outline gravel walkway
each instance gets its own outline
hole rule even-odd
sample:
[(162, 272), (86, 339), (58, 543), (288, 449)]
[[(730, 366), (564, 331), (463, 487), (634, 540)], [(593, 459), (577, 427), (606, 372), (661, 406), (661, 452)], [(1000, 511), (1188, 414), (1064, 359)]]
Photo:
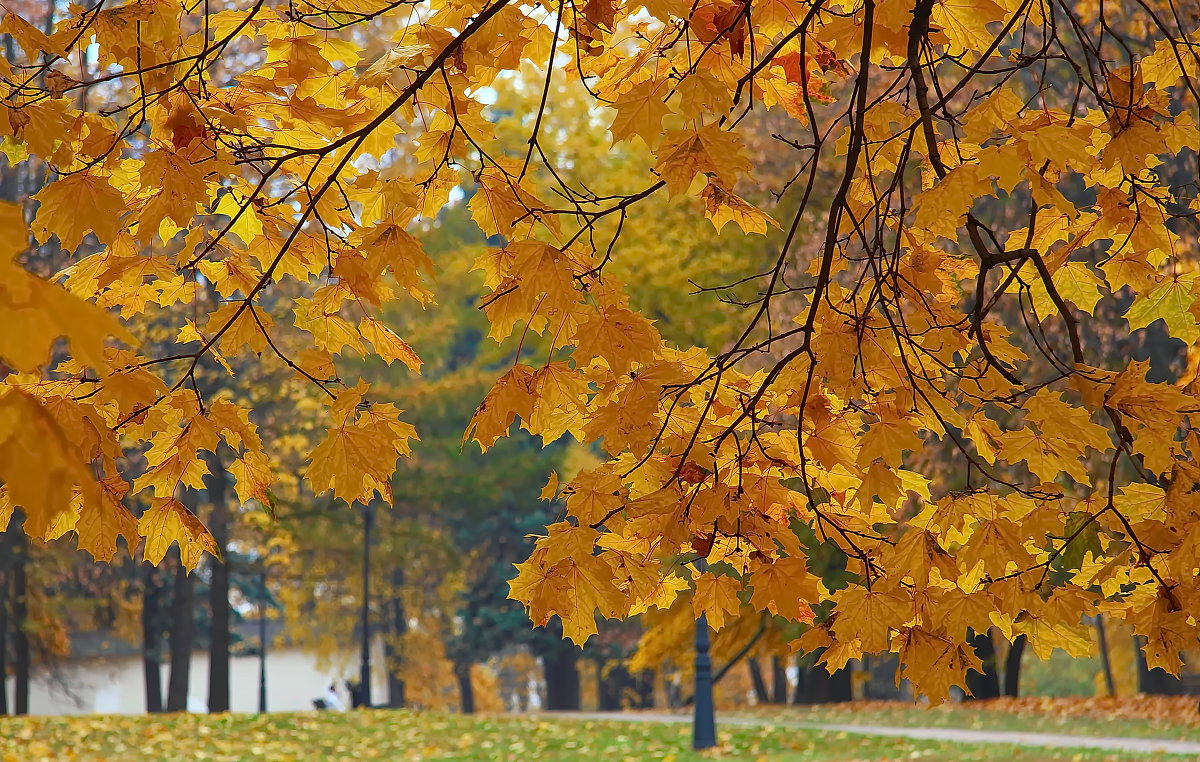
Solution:
[[(881, 736), (896, 736), (915, 739), (977, 744), (984, 743), (996, 743), (1035, 747), (1087, 748), (1145, 754), (1162, 753), (1189, 755), (1200, 760), (1200, 742), (1122, 737), (1097, 737), (1063, 734), (1008, 731), (991, 731), (966, 729), (805, 723), (741, 717), (718, 717), (718, 725), (768, 725)], [(653, 713), (588, 712), (549, 713), (557, 717), (581, 719), (644, 722), (691, 723), (691, 717), (687, 715)]]

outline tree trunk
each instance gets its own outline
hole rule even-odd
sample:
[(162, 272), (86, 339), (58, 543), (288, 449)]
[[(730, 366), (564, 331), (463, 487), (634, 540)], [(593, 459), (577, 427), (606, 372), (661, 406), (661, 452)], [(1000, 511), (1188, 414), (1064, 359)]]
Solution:
[(142, 629), (142, 653), (146, 708), (147, 713), (161, 713), (163, 709), (161, 674), (161, 650), (162, 640), (159, 622), (160, 589), (157, 570), (147, 564), (143, 577), (143, 602), (141, 619)]
[(1115, 681), (1107, 641), (1107, 636), (1102, 614), (1096, 613), (1094, 620), (1097, 632), (1098, 646), (1106, 687), (1106, 695), (1113, 698), (1116, 694)]
[[(230, 582), (228, 565), (222, 558), (209, 558), (211, 576), (209, 592), (209, 603), (211, 615), (208, 686), (208, 708), (211, 713), (227, 712), (230, 706), (230, 639), (231, 606), (229, 599)], [(229, 480), (223, 464), (217, 456), (211, 454), (207, 459), (211, 475), (208, 481), (208, 491), (212, 508), (208, 527), (223, 557), (228, 548), (230, 512), (227, 503)]]
[(772, 686), (771, 703), (782, 705), (787, 705), (788, 682), (783, 659), (777, 655), (771, 656), (772, 678)]
[(170, 670), (166, 708), (168, 712), (186, 711), (189, 691), (190, 666), (193, 641), (193, 600), (194, 596), (193, 579), (176, 556), (174, 588), (171, 607), (170, 652)]
[(1000, 694), (1000, 688), (996, 650), (990, 632), (975, 633), (968, 641), (982, 663), (983, 672), (971, 670), (966, 675), (966, 686), (970, 698), (978, 700), (998, 698)]
[(683, 699), (680, 683), (678, 681), (678, 675), (676, 674), (667, 677), (664, 681), (664, 688), (665, 700), (668, 708), (677, 708), (685, 705)]
[[(827, 693), (829, 703), (844, 703), (853, 701), (853, 690), (852, 671), (848, 665), (829, 676), (829, 687)], [(822, 666), (815, 669), (826, 672)]]
[(757, 703), (766, 704), (770, 702), (770, 698), (761, 668), (757, 658), (747, 658), (747, 664), (751, 678), (755, 698)]
[(793, 704), (817, 704), (849, 702), (853, 699), (852, 690), (851, 670), (848, 666), (838, 670), (831, 675), (825, 668), (815, 663), (819, 658), (821, 651), (800, 657), (797, 661), (798, 673), (798, 681), (793, 697)]
[(863, 684), (863, 698), (869, 700), (899, 700), (900, 694), (896, 680), (896, 674), (898, 667), (898, 658), (893, 652), (864, 657), (864, 668), (867, 678)]
[(385, 641), (386, 659), (388, 666), (387, 676), (388, 684), (388, 707), (393, 708), (403, 708), (406, 704), (406, 687), (404, 679), (396, 673), (396, 667), (392, 666), (398, 650), (389, 640)]
[(823, 666), (815, 665), (808, 668), (804, 683), (807, 688), (807, 699), (804, 703), (815, 704), (838, 703), (848, 702), (852, 700), (852, 690), (851, 671), (848, 667), (838, 670), (831, 674)]
[(546, 710), (556, 710), (577, 711), (580, 707), (580, 679), (578, 669), (578, 650), (572, 647), (556, 646), (543, 656), (543, 668), (546, 685)]
[(391, 614), (391, 635), (385, 639), (386, 661), (388, 680), (388, 705), (392, 708), (403, 708), (406, 702), (405, 683), (401, 675), (403, 664), (402, 639), (407, 631), (407, 617), (401, 592), (404, 584), (404, 569), (398, 566), (392, 573), (391, 583), (392, 587)]
[(475, 710), (475, 703), (471, 673), (471, 662), (459, 661), (454, 664), (454, 672), (458, 683), (460, 698), (460, 706), (462, 714), (473, 714)]
[(606, 668), (607, 662), (597, 664), (597, 674), (599, 678), (598, 705), (600, 711), (619, 711), (625, 708), (623, 704), (627, 689), (633, 689), (633, 678), (622, 662), (618, 661), (616, 665)]
[(29, 711), (31, 652), (28, 634), (27, 607), (27, 573), (28, 547), (23, 529), (17, 527), (13, 552), (13, 600), (12, 616), (14, 660), (14, 715), (27, 715)]
[(792, 703), (796, 705), (811, 703), (808, 699), (809, 692), (808, 679), (809, 668), (806, 664), (806, 655), (800, 654), (796, 657), (797, 677), (797, 682), (793, 690)]
[(600, 658), (594, 659), (595, 671), (596, 710), (600, 711), (604, 703), (604, 699), (603, 695), (605, 690), (604, 677), (604, 667), (608, 659)]
[(1149, 669), (1142, 648), (1145, 642), (1142, 636), (1135, 636), (1135, 646), (1137, 663), (1138, 685), (1138, 691), (1143, 694), (1162, 695), (1182, 695), (1181, 679), (1159, 668)]
[(642, 709), (649, 709), (654, 708), (655, 704), (654, 687), (654, 679), (655, 675), (653, 670), (648, 669), (642, 671), (634, 676), (634, 684), (633, 688), (637, 696), (638, 703), (637, 708)]
[[(12, 528), (0, 533), (0, 716), (9, 715), (9, 707), (7, 683), (8, 667), (8, 644), (11, 571), (8, 567), (12, 556)], [(14, 520), (10, 518), (10, 523)]]
[(1006, 656), (1004, 674), (1004, 696), (1019, 697), (1019, 682), (1022, 656), (1026, 645), (1027, 639), (1024, 634), (1020, 634), (1014, 640)]

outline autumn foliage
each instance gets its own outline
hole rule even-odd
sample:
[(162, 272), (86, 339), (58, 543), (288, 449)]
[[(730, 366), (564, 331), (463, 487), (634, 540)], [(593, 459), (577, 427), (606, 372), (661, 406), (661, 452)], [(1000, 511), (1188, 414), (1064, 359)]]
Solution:
[[(306, 485), (351, 504), (392, 497), (392, 473), (418, 437), (399, 409), (353, 377), (353, 358), (374, 356), (419, 374), (422, 362), (381, 312), (398, 299), (436, 308), (436, 267), (410, 229), (461, 202), (491, 243), (477, 264), (489, 289), (479, 297), (494, 339), (517, 345), (464, 435), (486, 450), (518, 424), (547, 442), (570, 436), (606, 452), (604, 463), (544, 490), (566, 508), (518, 570), (510, 590), (540, 626), (554, 616), (579, 644), (596, 631), (596, 617), (625, 617), (670, 604), (684, 590), (715, 628), (747, 608), (810, 625), (793, 644), (836, 668), (865, 653), (899, 651), (903, 676), (937, 699), (980, 663), (966, 642), (968, 630), (1026, 636), (1035, 653), (1089, 651), (1084, 617), (1103, 610), (1143, 635), (1148, 666), (1175, 670), (1200, 629), (1200, 480), (1191, 417), (1200, 409), (1193, 348), (1200, 339), (1196, 284), (1197, 6), (1189, 0), (1099, 4), (1049, 0), (674, 0), (565, 2), (326, 0), (292, 3), (240, 0), (193, 4), (143, 0), (79, 6), (47, 28), (8, 12), (0, 25), (16, 46), (1, 67), (0, 132), (8, 162), (33, 168), (45, 186), (0, 210), (0, 353), (6, 373), (0, 397), (0, 477), (6, 492), (3, 522), (19, 507), (27, 535), (48, 540), (71, 533), (100, 561), (113, 558), (120, 538), (156, 562), (174, 542), (190, 567), (215, 543), (178, 494), (203, 483), (207, 453), (227, 445), (240, 500), (269, 503), (276, 462), (249, 406), (198, 384), (199, 368), (249, 359), (302, 377), (323, 400), (325, 433), (307, 455)], [(661, 195), (712, 221), (714, 235), (731, 224), (773, 248), (773, 265), (743, 284), (698, 284), (696, 300), (723, 298), (749, 283), (735, 340), (710, 348), (673, 346), (606, 267), (641, 255), (622, 240), (639, 202)], [(575, 129), (608, 133), (649, 156), (637, 186), (597, 190), (560, 158), (543, 124), (563, 86), (585, 89), (594, 106)], [(519, 81), (542, 91), (520, 142), (498, 138), (488, 103)], [(783, 124), (772, 145), (793, 168), (780, 187), (752, 193), (759, 168), (746, 143), (766, 114)], [(814, 570), (802, 534), (833, 543), (846, 561), (837, 582)], [(1179, 364), (1134, 359), (1131, 340), (1154, 334)], [(67, 257), (58, 273), (38, 259), (47, 246)], [(149, 507), (136, 519), (124, 501), (133, 494)], [(166, 320), (168, 340), (145, 338)]]

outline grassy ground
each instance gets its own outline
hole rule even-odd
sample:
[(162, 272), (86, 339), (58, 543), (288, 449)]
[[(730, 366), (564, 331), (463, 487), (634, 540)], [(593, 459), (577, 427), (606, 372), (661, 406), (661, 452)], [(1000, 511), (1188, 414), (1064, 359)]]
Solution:
[(964, 745), (770, 727), (724, 727), (720, 733), (721, 748), (701, 756), (690, 752), (690, 728), (685, 724), (606, 722), (509, 716), (476, 717), (377, 710), (364, 712), (202, 716), (190, 715), (7, 718), (0, 721), (0, 760), (18, 762), (41, 760), (272, 760), (457, 760), (472, 761), (673, 760), (677, 762), (706, 759), (787, 762), (829, 762), (918, 760), (934, 762), (1146, 762), (1147, 756), (1072, 749), (1042, 750), (999, 745)]
[(905, 702), (858, 702), (847, 704), (806, 707), (762, 708), (740, 713), (780, 719), (787, 722), (878, 725), (905, 727), (938, 727), (1056, 733), (1075, 735), (1128, 737), (1200, 741), (1200, 714), (1197, 697), (1132, 697), (1120, 699), (1005, 699), (928, 707)]

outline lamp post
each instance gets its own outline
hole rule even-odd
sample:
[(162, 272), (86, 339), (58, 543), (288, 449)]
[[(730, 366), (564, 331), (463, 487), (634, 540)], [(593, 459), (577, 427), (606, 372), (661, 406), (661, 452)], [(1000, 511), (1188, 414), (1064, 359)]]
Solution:
[[(696, 620), (695, 631), (695, 678), (693, 707), (694, 711), (693, 724), (693, 748), (697, 750), (712, 748), (717, 745), (713, 698), (712, 661), (709, 652), (709, 630), (705, 615), (701, 614)], [(703, 557), (696, 561), (695, 568), (701, 574), (707, 570), (707, 563)]]

